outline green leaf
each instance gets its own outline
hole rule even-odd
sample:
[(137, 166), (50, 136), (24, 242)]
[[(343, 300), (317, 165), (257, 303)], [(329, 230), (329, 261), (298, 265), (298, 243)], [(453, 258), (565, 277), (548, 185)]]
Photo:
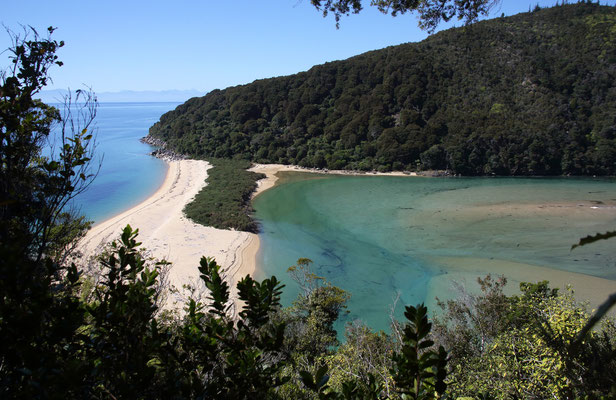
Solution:
[(310, 389), (316, 392), (317, 388), (317, 387), (314, 381), (312, 374), (306, 371), (300, 371), (300, 377), (303, 384)]
[(608, 231), (608, 232), (601, 234), (602, 233), (598, 233), (595, 235), (590, 235), (580, 239), (580, 241), (576, 244), (572, 245), (571, 250), (576, 249), (574, 248), (578, 247), (593, 243), (600, 240), (605, 240), (611, 238), (616, 237), (616, 231)]

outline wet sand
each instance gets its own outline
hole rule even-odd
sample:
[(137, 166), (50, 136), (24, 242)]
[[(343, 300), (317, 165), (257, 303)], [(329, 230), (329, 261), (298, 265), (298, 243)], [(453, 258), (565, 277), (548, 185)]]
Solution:
[(509, 295), (519, 293), (519, 283), (524, 282), (537, 282), (545, 280), (549, 281), (550, 287), (557, 288), (564, 292), (569, 284), (573, 287), (575, 297), (578, 301), (587, 302), (591, 309), (605, 301), (610, 294), (616, 292), (616, 281), (573, 272), (558, 270), (541, 266), (503, 260), (471, 257), (437, 257), (432, 260), (447, 269), (447, 273), (433, 277), (428, 286), (428, 299), (431, 299), (428, 305), (430, 309), (436, 310), (436, 300), (431, 300), (437, 297), (442, 300), (455, 299), (458, 293), (454, 288), (453, 281), (457, 282), (476, 293), (480, 292), (477, 278), (491, 274), (493, 278), (503, 275), (507, 277), (507, 285), (504, 292)]

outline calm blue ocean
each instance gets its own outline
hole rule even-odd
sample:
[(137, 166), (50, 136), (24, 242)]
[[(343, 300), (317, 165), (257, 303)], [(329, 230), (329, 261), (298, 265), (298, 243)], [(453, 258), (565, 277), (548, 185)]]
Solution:
[(153, 148), (140, 142), (139, 139), (147, 135), (150, 126), (157, 122), (162, 114), (175, 108), (180, 103), (100, 103), (95, 121), (95, 131), (97, 144), (95, 157), (93, 164), (97, 164), (99, 160), (102, 162), (99, 174), (87, 190), (75, 199), (75, 206), (93, 222), (100, 222), (137, 204), (156, 191), (164, 179), (166, 172), (166, 166), (164, 162), (149, 155)]

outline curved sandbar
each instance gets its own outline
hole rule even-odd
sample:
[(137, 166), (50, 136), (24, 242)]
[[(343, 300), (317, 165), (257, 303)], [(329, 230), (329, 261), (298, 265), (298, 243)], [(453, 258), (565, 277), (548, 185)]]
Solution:
[[(207, 170), (212, 167), (206, 161), (188, 160), (167, 161), (168, 169), (166, 177), (160, 188), (151, 196), (138, 205), (94, 226), (79, 244), (79, 249), (86, 257), (96, 254), (107, 243), (119, 237), (122, 230), (127, 224), (139, 229), (139, 240), (151, 256), (174, 263), (169, 272), (169, 282), (179, 289), (185, 284), (193, 284), (198, 281), (198, 267), (201, 256), (213, 257), (226, 270), (232, 289), (238, 280), (248, 274), (253, 274), (256, 268), (256, 256), (259, 249), (259, 237), (254, 234), (202, 226), (187, 219), (182, 210), (206, 184)], [(438, 261), (456, 271), (436, 277), (430, 284), (430, 292), (435, 295), (450, 292), (451, 280), (465, 280), (473, 286), (476, 277), (490, 272), (495, 275), (504, 274), (510, 278), (510, 290), (516, 287), (519, 281), (550, 280), (554, 286), (561, 287), (569, 283), (573, 284), (578, 298), (590, 301), (591, 305), (597, 305), (606, 293), (616, 291), (616, 282), (581, 274), (575, 274), (553, 269), (499, 260), (444, 258)], [(312, 170), (294, 166), (270, 164), (256, 164), (249, 170), (264, 173), (267, 177), (257, 182), (258, 186), (252, 198), (274, 186), (278, 178), (276, 174), (282, 171), (291, 171), (320, 173), (349, 174), (349, 171), (332, 171)], [(410, 176), (404, 173), (381, 173), (377, 175)], [(359, 175), (373, 175), (368, 173)]]
[(254, 165), (248, 170), (266, 175), (267, 176), (257, 182), (257, 188), (252, 196), (253, 200), (258, 195), (267, 190), (275, 186), (276, 182), (278, 179), (277, 173), (285, 171), (302, 172), (321, 174), (348, 175), (371, 176), (417, 176), (417, 174), (413, 172), (407, 173), (398, 171), (388, 172), (362, 172), (343, 170), (325, 170), (321, 169), (305, 168), (293, 165), (273, 164), (252, 164)]
[[(167, 160), (168, 168), (166, 177), (160, 188), (146, 200), (134, 207), (94, 226), (81, 241), (78, 248), (86, 258), (99, 252), (105, 244), (119, 237), (123, 228), (128, 224), (135, 229), (139, 229), (138, 239), (150, 256), (172, 262), (168, 277), (169, 283), (179, 289), (186, 284), (195, 284), (199, 278), (198, 266), (202, 256), (213, 257), (226, 271), (230, 286), (234, 288), (237, 280), (254, 272), (256, 255), (258, 248), (258, 237), (254, 234), (230, 230), (222, 230), (197, 224), (186, 218), (183, 212), (184, 208), (206, 184), (207, 170), (212, 166), (205, 161), (193, 160)], [(178, 299), (170, 299), (170, 306)]]

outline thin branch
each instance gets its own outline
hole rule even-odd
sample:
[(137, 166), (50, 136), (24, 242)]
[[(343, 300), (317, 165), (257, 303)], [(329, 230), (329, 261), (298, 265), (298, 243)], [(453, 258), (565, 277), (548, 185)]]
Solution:
[(570, 351), (575, 353), (588, 333), (609, 311), (616, 303), (616, 293), (612, 293), (604, 303), (602, 303), (595, 313), (591, 317), (583, 328), (578, 334), (575, 340), (570, 347)]

